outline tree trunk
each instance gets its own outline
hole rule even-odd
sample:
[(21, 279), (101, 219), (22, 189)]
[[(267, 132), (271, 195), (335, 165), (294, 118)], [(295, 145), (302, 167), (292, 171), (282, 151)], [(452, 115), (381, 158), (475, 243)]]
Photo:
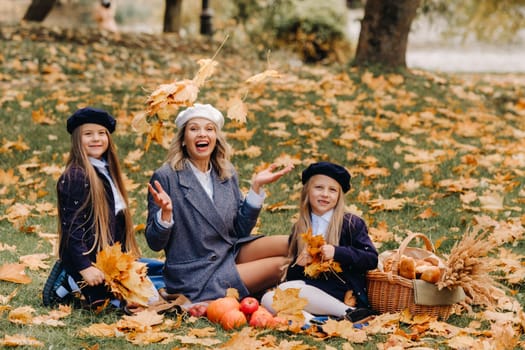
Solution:
[(29, 21), (42, 22), (47, 16), (51, 11), (54, 6), (57, 2), (57, 0), (32, 0), (22, 20)]
[(365, 7), (364, 19), (361, 22), (361, 28), (356, 53), (355, 62), (358, 65), (369, 64), (380, 64), (390, 67), (406, 67), (406, 55), (408, 36), (412, 21), (422, 0), (367, 0)]
[(170, 32), (178, 33), (180, 31), (181, 27), (182, 0), (165, 0), (165, 6), (164, 21), (163, 32), (167, 33)]

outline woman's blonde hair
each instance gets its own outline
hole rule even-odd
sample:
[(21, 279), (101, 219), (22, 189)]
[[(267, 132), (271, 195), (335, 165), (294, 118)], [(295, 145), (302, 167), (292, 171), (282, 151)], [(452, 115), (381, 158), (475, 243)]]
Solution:
[[(311, 215), (311, 206), (308, 195), (312, 183), (309, 179), (304, 185), (301, 192), (299, 210), (299, 216), (292, 228), (292, 236), (289, 251), (290, 257), (293, 257), (303, 250), (304, 244), (300, 236), (301, 234), (306, 233), (312, 228)], [(344, 194), (340, 185), (338, 185), (339, 193), (336, 205), (325, 235), (325, 242), (335, 246), (339, 245), (340, 238), (345, 212), (345, 205)]]
[[(97, 174), (86, 153), (82, 146), (81, 137), (82, 125), (73, 131), (71, 138), (71, 148), (66, 165), (66, 175), (70, 167), (79, 167), (85, 170), (89, 185), (89, 193), (85, 201), (81, 206), (76, 215), (86, 209), (90, 212), (85, 224), (92, 218), (92, 226), (86, 229), (92, 229), (94, 233), (94, 243), (86, 254), (88, 254), (94, 251), (99, 251), (110, 245), (115, 243), (112, 239), (109, 226), (110, 220), (110, 213), (114, 212), (109, 208), (104, 185), (102, 181)], [(125, 221), (125, 251), (129, 252), (138, 257), (140, 256), (140, 250), (136, 241), (133, 227), (128, 198), (114, 144), (108, 131), (106, 130), (108, 138), (108, 148), (104, 155), (108, 165), (110, 175), (116, 187), (119, 191), (126, 206), (123, 210)], [(60, 241), (62, 237), (60, 209), (58, 211), (58, 217), (59, 223), (58, 228)]]
[[(230, 162), (231, 152), (231, 147), (227, 142), (224, 133), (214, 125), (216, 131), (217, 139), (215, 147), (211, 155), (211, 162), (213, 167), (217, 172), (221, 180), (225, 180), (231, 178), (233, 174), (232, 167)], [(166, 161), (174, 170), (178, 171), (183, 170), (186, 165), (186, 161), (189, 160), (189, 155), (186, 149), (183, 145), (184, 137), (187, 126), (187, 122), (182, 128), (178, 129), (177, 133), (173, 139), (168, 150)]]

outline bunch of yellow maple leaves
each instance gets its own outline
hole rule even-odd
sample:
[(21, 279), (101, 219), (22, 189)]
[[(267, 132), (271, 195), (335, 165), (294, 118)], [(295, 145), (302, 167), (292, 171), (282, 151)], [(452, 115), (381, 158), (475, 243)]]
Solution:
[(120, 243), (115, 244), (107, 247), (99, 252), (96, 259), (95, 266), (101, 270), (105, 276), (105, 282), (116, 296), (126, 301), (131, 304), (132, 303), (142, 306), (147, 306), (150, 298), (154, 296), (154, 287), (151, 281), (147, 276), (147, 267), (145, 263), (137, 261), (135, 257), (128, 253), (123, 253)]
[(306, 244), (306, 248), (312, 259), (305, 267), (304, 271), (305, 275), (310, 277), (315, 278), (319, 277), (322, 273), (328, 272), (332, 272), (337, 273), (342, 271), (340, 264), (332, 259), (328, 260), (323, 259), (321, 252), (321, 247), (326, 244), (323, 235), (312, 235), (311, 229), (305, 233), (301, 234), (301, 237)]

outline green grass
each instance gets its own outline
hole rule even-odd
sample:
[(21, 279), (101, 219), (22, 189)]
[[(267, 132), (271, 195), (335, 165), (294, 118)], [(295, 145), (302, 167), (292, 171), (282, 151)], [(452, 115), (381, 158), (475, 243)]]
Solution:
[[(523, 156), (525, 150), (516, 130), (524, 131), (525, 125), (523, 111), (519, 112), (518, 101), (524, 98), (525, 85), (463, 79), (459, 76), (436, 75), (428, 72), (397, 72), (404, 79), (402, 83), (381, 88), (368, 86), (365, 74), (373, 73), (375, 79), (392, 77), (375, 67), (368, 70), (345, 66), (316, 66), (290, 67), (284, 62), (270, 62), (281, 72), (299, 79), (268, 82), (264, 88), (248, 93), (246, 101), (250, 110), (247, 130), (256, 130), (253, 139), (247, 143), (231, 139), (233, 147), (240, 150), (247, 145), (258, 145), (262, 151), (261, 157), (234, 156), (233, 161), (239, 173), (242, 187), (247, 189), (253, 172), (257, 167), (286, 155), (299, 159), (296, 168), (278, 183), (268, 186), (266, 204), (296, 205), (301, 172), (310, 161), (325, 159), (344, 164), (352, 173), (352, 189), (347, 195), (347, 204), (356, 205), (371, 228), (386, 222), (390, 231), (402, 238), (410, 231), (424, 233), (434, 241), (446, 236), (437, 251), (444, 255), (469, 227), (475, 215), (487, 215), (495, 220), (523, 220), (524, 163), (517, 166), (510, 161)], [(106, 109), (119, 118), (120, 127), (115, 136), (121, 160), (131, 151), (143, 148), (145, 137), (134, 132), (129, 125), (133, 114), (143, 110), (145, 97), (160, 84), (193, 77), (197, 68), (196, 59), (212, 57), (218, 44), (212, 43), (209, 51), (192, 51), (191, 42), (160, 51), (148, 46), (142, 49), (132, 46), (82, 45), (77, 42), (34, 41), (24, 37), (0, 41), (0, 170), (13, 169), (18, 181), (14, 184), (0, 184), (0, 216), (15, 203), (33, 204), (56, 203), (55, 174), (48, 171), (49, 167), (61, 168), (69, 148), (69, 136), (65, 129), (65, 118), (80, 105), (89, 104)], [(216, 57), (220, 67), (198, 97), (200, 101), (222, 104), (239, 89), (239, 82), (266, 69), (266, 62), (257, 61), (248, 51), (237, 52), (227, 47)], [(16, 251), (0, 250), (0, 265), (17, 262), (20, 256), (36, 253), (51, 253), (51, 245), (37, 234), (56, 232), (56, 216), (33, 211), (20, 229), (4, 218), (0, 222), (0, 243), (16, 246)], [(0, 326), (6, 334), (24, 334), (33, 336), (52, 348), (88, 349), (97, 344), (103, 349), (136, 347), (122, 338), (109, 339), (66, 336), (64, 328), (19, 325), (9, 322), (5, 310), (0, 316)], [(123, 169), (137, 187), (130, 191), (135, 224), (146, 223), (146, 184), (151, 174), (164, 160), (165, 149), (155, 143), (132, 168)], [(472, 189), (480, 196), (490, 188), (504, 192), (506, 209), (498, 212), (489, 212), (482, 209), (479, 202), (471, 203), (476, 210), (463, 208), (459, 193), (452, 193), (438, 184), (443, 180), (474, 177), (485, 185)], [(42, 306), (40, 296), (48, 270), (27, 271), (33, 282), (24, 286), (0, 280), (0, 295), (6, 296), (16, 288), (19, 294), (8, 303), (11, 308), (29, 305), (40, 315), (50, 311)], [(288, 234), (295, 210), (262, 211), (257, 232), (272, 234)], [(119, 317), (114, 313), (94, 314), (76, 309), (65, 321), (69, 335), (96, 322), (115, 322)], [(406, 198), (408, 203), (400, 210), (374, 210), (368, 201), (359, 199), (368, 190), (370, 200), (381, 198)], [(322, 348), (323, 343), (340, 349), (345, 341), (337, 337), (322, 341), (307, 336), (270, 332), (280, 339), (299, 339), (315, 348)], [(430, 173), (431, 184), (410, 192), (399, 192), (399, 186), (411, 179), (420, 183)], [(417, 151), (432, 152), (443, 151), (436, 160), (425, 162), (413, 162), (408, 159)], [(282, 138), (269, 135), (270, 123), (284, 122), (290, 137)], [(51, 125), (33, 124), (31, 114), (40, 109), (57, 123)], [(195, 324), (184, 324), (173, 332), (183, 336), (189, 328), (209, 326), (208, 321), (202, 320)], [(376, 336), (366, 345), (352, 344), (357, 349), (376, 349), (375, 343), (386, 341), (386, 335)], [(522, 283), (511, 287), (521, 305), (525, 305), (525, 288)], [(355, 90), (341, 90), (337, 76), (346, 73)], [(523, 256), (525, 252), (525, 242), (521, 239), (505, 247)], [(449, 323), (466, 327), (472, 318), (462, 315), (450, 317)], [(352, 111), (338, 116), (338, 108), (345, 102), (358, 101)], [(484, 131), (470, 135), (458, 127), (465, 122), (478, 123), (470, 128)], [(145, 256), (159, 256), (147, 247), (142, 232), (137, 232)], [(424, 339), (429, 347), (446, 348), (443, 339)], [(397, 138), (387, 141), (376, 139), (376, 133), (399, 133)], [(434, 218), (422, 219), (417, 216), (429, 206), (436, 214)], [(358, 139), (337, 142), (345, 132), (358, 132)], [(24, 150), (6, 146), (20, 137), (28, 149)], [(179, 342), (165, 345), (148, 345), (147, 349), (173, 349)], [(383, 242), (381, 250), (398, 248), (399, 242)], [(383, 168), (388, 174), (366, 175), (373, 168)], [(219, 338), (225, 340), (231, 335), (217, 328)], [(235, 134), (236, 128), (227, 121), (225, 131)], [(464, 163), (466, 155), (475, 158), (479, 164)], [(316, 117), (317, 121), (297, 119), (308, 114)], [(482, 119), (484, 114), (495, 115), (494, 119)], [(58, 70), (56, 74), (48, 73), (51, 66)], [(290, 112), (277, 118), (282, 109)], [(68, 111), (57, 108), (64, 103)], [(501, 159), (490, 159), (499, 153)]]

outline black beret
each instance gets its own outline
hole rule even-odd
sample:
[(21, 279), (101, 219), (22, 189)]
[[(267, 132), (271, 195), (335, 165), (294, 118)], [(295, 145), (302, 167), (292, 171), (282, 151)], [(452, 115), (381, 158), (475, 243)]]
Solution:
[(320, 162), (309, 165), (302, 173), (302, 180), (303, 186), (313, 175), (324, 175), (332, 178), (338, 182), (341, 186), (344, 193), (348, 192), (351, 186), (350, 183), (351, 176), (347, 170), (343, 167), (339, 165), (329, 162)]
[(67, 130), (71, 135), (75, 129), (81, 125), (88, 123), (92, 123), (101, 125), (107, 128), (110, 133), (114, 132), (116, 125), (116, 120), (108, 113), (106, 111), (90, 107), (86, 107), (78, 110), (70, 116), (67, 120)]

